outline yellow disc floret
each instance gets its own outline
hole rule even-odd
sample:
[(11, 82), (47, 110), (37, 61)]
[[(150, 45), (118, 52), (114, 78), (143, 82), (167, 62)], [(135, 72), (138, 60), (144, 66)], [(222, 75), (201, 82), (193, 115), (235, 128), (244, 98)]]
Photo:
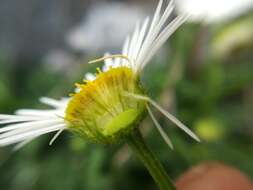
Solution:
[(106, 143), (113, 143), (118, 142), (121, 138), (126, 136), (131, 133), (138, 123), (143, 119), (145, 112), (145, 102), (126, 96), (126, 93), (144, 94), (137, 76), (130, 67), (119, 67), (117, 68), (112, 68), (105, 72), (99, 72), (95, 80), (93, 81), (89, 81), (83, 84), (79, 84), (78, 86), (81, 90), (73, 96), (67, 107), (65, 119), (69, 124), (69, 128), (80, 135), (97, 142)]

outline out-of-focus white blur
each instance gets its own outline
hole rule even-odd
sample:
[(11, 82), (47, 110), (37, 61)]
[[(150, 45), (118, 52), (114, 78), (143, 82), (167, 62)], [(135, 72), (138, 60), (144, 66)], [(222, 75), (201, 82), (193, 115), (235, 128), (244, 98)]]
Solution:
[(91, 52), (97, 51), (112, 50), (120, 47), (122, 44), (126, 36), (132, 31), (138, 20), (141, 21), (145, 16), (145, 9), (137, 5), (131, 5), (124, 3), (118, 3), (114, 2), (112, 3), (105, 3), (97, 4), (89, 8), (86, 16), (81, 23), (71, 30), (67, 36), (67, 41), (70, 46), (75, 49), (80, 51)]
[(232, 19), (248, 11), (252, 10), (253, 6), (253, 0), (176, 0), (177, 6), (177, 10), (182, 13), (186, 13), (191, 15), (190, 20), (191, 21), (198, 21), (196, 22), (203, 21), (208, 23), (219, 22), (220, 22)]

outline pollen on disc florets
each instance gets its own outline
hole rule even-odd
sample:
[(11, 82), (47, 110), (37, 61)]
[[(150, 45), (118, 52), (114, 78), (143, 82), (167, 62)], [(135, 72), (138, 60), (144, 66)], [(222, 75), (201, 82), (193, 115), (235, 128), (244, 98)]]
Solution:
[(138, 77), (131, 68), (125, 67), (120, 67), (116, 68), (112, 68), (105, 72), (99, 72), (95, 80), (86, 82), (86, 83), (78, 85), (81, 90), (77, 93), (73, 95), (72, 99), (69, 103), (66, 112), (65, 120), (69, 122), (69, 128), (80, 135), (85, 137), (93, 141), (103, 143), (114, 143), (130, 134), (137, 125), (143, 118), (146, 112), (145, 102), (138, 100), (126, 95), (128, 93), (144, 94)]

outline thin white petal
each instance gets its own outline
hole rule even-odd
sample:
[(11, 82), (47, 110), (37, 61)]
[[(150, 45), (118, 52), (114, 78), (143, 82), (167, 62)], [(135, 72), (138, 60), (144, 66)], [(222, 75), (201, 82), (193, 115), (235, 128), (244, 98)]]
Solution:
[[(21, 128), (28, 125), (26, 124), (31, 122), (29, 122), (25, 121), (27, 122), (17, 123), (13, 123), (9, 125), (7, 125), (3, 127), (0, 128), (0, 133), (2, 133), (13, 130)], [(38, 122), (41, 123), (42, 122), (46, 122), (44, 121), (39, 120)]]
[[(128, 54), (130, 42), (130, 37), (128, 36), (125, 41), (122, 49), (122, 55), (127, 56)], [(127, 63), (127, 61), (123, 59), (121, 60), (122, 62), (121, 61), (122, 66), (125, 66)]]
[(161, 15), (160, 16), (162, 6), (163, 4), (163, 0), (160, 0), (158, 4), (153, 18), (151, 26), (149, 31), (149, 35), (147, 36), (151, 35), (153, 28), (155, 27), (159, 20)]
[(49, 144), (51, 146), (59, 136), (65, 129), (64, 127), (63, 129), (59, 130), (53, 137), (50, 141)]
[(1, 120), (0, 118), (0, 124), (4, 124), (15, 123), (28, 121), (32, 121), (41, 120), (41, 118), (36, 117), (20, 116), (21, 117), (17, 116), (15, 116), (9, 119), (3, 119)]
[(148, 50), (154, 39), (156, 33), (159, 32), (157, 25), (160, 19), (160, 14), (163, 2), (164, 1), (160, 0), (157, 7), (154, 15), (153, 20), (150, 27), (147, 35), (144, 41), (137, 60), (136, 61), (138, 65), (138, 68), (142, 67), (141, 66), (141, 60), (145, 57), (146, 53)]
[(64, 102), (60, 100), (56, 100), (52, 98), (46, 97), (42, 97), (39, 99), (40, 101), (41, 102), (48, 105), (56, 108), (60, 107), (64, 107), (65, 106), (65, 102)]
[(58, 109), (52, 110), (42, 110), (26, 109), (20, 109), (15, 112), (15, 114), (19, 115), (28, 116), (40, 117), (40, 118), (44, 117), (43, 118), (47, 117), (45, 118), (51, 118), (57, 116), (57, 115), (62, 116), (63, 116), (62, 114), (64, 113), (64, 109), (62, 109), (56, 110)]
[[(143, 45), (145, 49), (143, 50), (142, 55), (138, 61), (140, 66), (139, 67), (140, 71), (145, 65), (144, 58), (145, 60), (147, 56), (150, 55), (150, 51), (154, 44), (154, 42), (158, 37), (161, 31), (169, 17), (174, 8), (174, 4), (173, 1), (170, 1), (170, 2), (167, 6), (164, 13), (163, 14), (158, 23), (153, 29), (151, 32), (151, 34), (146, 40), (147, 42), (148, 43)], [(151, 58), (152, 58), (152, 56), (148, 56)]]
[(200, 142), (200, 139), (187, 127), (180, 121), (174, 116), (168, 112), (160, 106), (154, 101), (148, 97), (142, 95), (130, 93), (126, 93), (126, 96), (130, 96), (137, 99), (144, 100), (148, 102), (156, 108), (165, 116), (171, 121), (175, 124), (181, 129), (194, 139), (199, 142)]
[(36, 128), (41, 128), (54, 125), (56, 124), (60, 124), (64, 123), (64, 121), (57, 119), (53, 120), (44, 120), (31, 122), (27, 122), (16, 124), (9, 125), (5, 127), (1, 128), (0, 140), (2, 138), (3, 138), (16, 134), (31, 130), (38, 129)]
[(144, 40), (143, 45), (140, 53), (140, 57), (139, 56), (137, 60), (138, 62), (140, 58), (141, 56), (142, 57), (144, 53), (146, 48), (149, 46), (148, 44), (152, 43), (152, 39), (151, 41), (150, 39), (153, 34), (154, 27), (156, 26), (159, 21), (160, 17), (161, 7), (162, 9), (163, 0), (160, 0), (156, 9), (152, 22), (147, 35), (145, 41)]
[(41, 135), (51, 132), (62, 130), (67, 127), (64, 119), (65, 113), (65, 109), (67, 105), (71, 98), (61, 98), (60, 100), (56, 100), (51, 98), (44, 97), (40, 99), (41, 102), (50, 106), (54, 107), (54, 109), (45, 110), (31, 109), (21, 109), (16, 111), (14, 115), (0, 114), (0, 124), (7, 124), (0, 128), (0, 146), (5, 146), (17, 143), (15, 150), (20, 148), (32, 140)]
[[(137, 60), (139, 52), (140, 52), (140, 49), (143, 42), (143, 40), (145, 36), (147, 28), (149, 21), (149, 17), (147, 17), (144, 22), (142, 27), (139, 33), (139, 35), (136, 43), (136, 47), (134, 51), (133, 58), (133, 60)], [(134, 69), (136, 69), (136, 67), (138, 66), (134, 65)], [(136, 63), (136, 61), (132, 61), (135, 63)]]
[(151, 23), (149, 25), (149, 18), (147, 18), (141, 26), (138, 22), (136, 26), (132, 36), (126, 38), (122, 51), (122, 55), (127, 56), (130, 61), (129, 63), (124, 59), (116, 58), (113, 62), (113, 59), (105, 59), (105, 63), (102, 71), (107, 71), (110, 67), (107, 65), (113, 65), (113, 67), (128, 66), (132, 68), (135, 72), (139, 73), (158, 50), (165, 42), (176, 29), (185, 21), (186, 17), (180, 16), (175, 20), (171, 23), (167, 23), (169, 18), (171, 14), (174, 9), (174, 0), (170, 0), (167, 4), (164, 10), (162, 12), (162, 7), (165, 1), (160, 0), (155, 11), (153, 18)]
[(174, 116), (165, 110), (161, 107), (155, 102), (153, 100), (149, 100), (150, 103), (155, 107), (170, 120), (175, 124), (181, 129), (184, 131), (190, 136), (197, 141), (200, 142), (200, 139), (187, 127), (180, 121)]
[(122, 49), (122, 54), (124, 55), (128, 55), (129, 46), (130, 42), (130, 37), (128, 36), (125, 41)]
[(14, 115), (0, 114), (0, 120), (5, 120), (20, 119), (28, 119), (33, 118), (35, 117), (28, 116), (24, 116)]
[(187, 20), (188, 16), (180, 16), (176, 18), (161, 32), (161, 33), (156, 39), (153, 43), (152, 47), (150, 49), (149, 54), (145, 58), (142, 63), (142, 66), (140, 67), (144, 67), (149, 60), (150, 62), (150, 60), (159, 49), (173, 33)]
[[(138, 39), (139, 34), (139, 30), (140, 26), (138, 22), (137, 25), (136, 25), (134, 33), (132, 37), (130, 45), (129, 52), (128, 56), (131, 61), (134, 62), (135, 60), (134, 61), (133, 56), (136, 50), (136, 43)], [(130, 67), (133, 67), (133, 65), (130, 65)]]
[(166, 133), (164, 131), (161, 126), (156, 119), (151, 110), (149, 107), (150, 106), (147, 106), (147, 110), (148, 110), (150, 116), (159, 132), (167, 144), (171, 149), (173, 149), (173, 145), (170, 139)]
[(122, 54), (124, 55), (127, 55), (128, 53), (130, 41), (130, 37), (128, 36), (125, 40), (122, 50)]
[(43, 128), (36, 130), (30, 131), (23, 133), (12, 136), (2, 139), (0, 139), (0, 146), (5, 146), (19, 142), (24, 140), (29, 139), (35, 136), (39, 136), (44, 134), (59, 130), (65, 127), (65, 125), (63, 124), (58, 124), (60, 125), (56, 125), (49, 127)]
[[(155, 11), (151, 24), (150, 25), (148, 17), (144, 22), (140, 29), (139, 23), (136, 27), (132, 37), (131, 38), (127, 38), (122, 51), (123, 55), (127, 56), (131, 61), (134, 64), (129, 66), (134, 69), (135, 72), (139, 73), (150, 60), (159, 49), (166, 41), (177, 28), (186, 20), (187, 16), (180, 16), (170, 23), (167, 23), (171, 14), (174, 9), (174, 0), (171, 0), (168, 4), (166, 1), (166, 8), (162, 11), (163, 4), (165, 4), (163, 0), (160, 0)], [(124, 59), (122, 63), (127, 63)]]
[(167, 6), (160, 20), (159, 21), (158, 25), (157, 26), (158, 30), (160, 30), (164, 24), (165, 24), (172, 12), (174, 8), (174, 0), (171, 0)]

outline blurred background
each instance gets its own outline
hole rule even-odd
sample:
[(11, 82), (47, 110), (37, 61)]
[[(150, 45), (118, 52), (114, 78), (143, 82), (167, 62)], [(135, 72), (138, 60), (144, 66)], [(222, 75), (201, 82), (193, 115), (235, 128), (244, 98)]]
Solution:
[[(238, 168), (253, 179), (253, 21), (252, 0), (215, 1), (185, 0), (176, 0), (175, 16), (179, 12), (190, 12), (193, 16), (170, 39), (146, 68), (142, 79), (146, 88), (152, 97), (186, 124), (200, 136), (202, 143), (195, 142), (157, 113), (157, 117), (168, 133), (174, 143), (175, 151), (170, 150), (158, 134), (149, 118), (145, 119), (142, 124), (141, 129), (151, 147), (162, 162), (171, 176), (175, 179), (192, 166), (203, 161), (212, 160), (219, 161)], [(44, 108), (37, 101), (40, 96), (48, 96), (56, 98), (66, 96), (74, 90), (74, 82), (82, 80), (83, 76), (87, 71), (94, 72), (97, 65), (87, 65), (88, 60), (103, 56), (104, 52), (119, 53), (124, 39), (133, 29), (137, 21), (153, 13), (158, 1), (154, 0), (113, 0), (23, 0), (0, 0), (0, 113), (11, 113), (18, 108)], [(140, 162), (134, 158), (126, 145), (106, 146), (89, 144), (73, 135), (64, 132), (52, 146), (47, 145), (54, 134), (46, 135), (35, 140), (17, 152), (12, 151), (11, 147), (0, 148), (0, 188), (8, 190), (42, 190), (69, 189), (102, 190), (156, 189), (154, 182)]]

